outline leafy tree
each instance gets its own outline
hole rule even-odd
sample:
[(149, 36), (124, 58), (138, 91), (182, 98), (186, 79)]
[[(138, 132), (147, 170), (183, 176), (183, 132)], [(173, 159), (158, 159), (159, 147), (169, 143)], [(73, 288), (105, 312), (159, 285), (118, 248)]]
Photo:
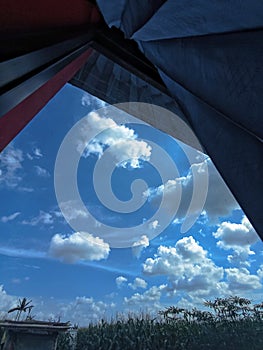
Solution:
[(35, 306), (31, 305), (32, 300), (28, 301), (27, 300), (26, 298), (21, 299), (23, 300), (19, 299), (19, 302), (17, 306), (9, 310), (8, 313), (13, 313), (11, 312), (17, 311), (17, 312), (16, 316), (15, 321), (19, 321), (20, 317), (22, 312), (24, 312), (28, 311), (28, 313), (27, 317), (30, 317), (30, 313), (32, 309)]

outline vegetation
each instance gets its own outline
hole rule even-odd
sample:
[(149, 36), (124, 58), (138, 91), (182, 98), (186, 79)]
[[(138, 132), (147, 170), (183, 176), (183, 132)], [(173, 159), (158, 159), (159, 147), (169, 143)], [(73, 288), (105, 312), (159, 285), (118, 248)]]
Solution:
[(31, 311), (34, 306), (29, 304), (33, 303), (32, 302), (32, 300), (28, 301), (27, 300), (26, 298), (21, 299), (23, 300), (19, 299), (19, 302), (17, 306), (9, 310), (8, 313), (13, 313), (11, 312), (17, 311), (17, 312), (16, 316), (15, 321), (19, 321), (22, 312), (28, 312), (27, 315), (27, 319), (30, 319), (31, 317)]
[[(252, 350), (263, 349), (263, 303), (252, 305), (250, 300), (244, 298), (234, 297), (227, 298), (218, 298), (213, 301), (207, 301), (203, 304), (213, 311), (203, 311), (195, 309), (189, 310), (172, 306), (164, 310), (159, 312), (159, 318), (153, 319), (147, 317), (128, 317), (128, 319), (116, 320), (109, 322), (102, 321), (95, 325), (91, 324), (86, 328), (79, 328), (76, 341), (76, 350), (97, 349), (126, 350), (144, 350), (148, 349), (155, 350), (162, 350), (166, 349), (179, 350), (211, 349), (244, 350), (250, 349)], [(60, 335), (58, 346), (58, 350), (66, 350), (71, 348), (67, 345), (70, 339), (69, 335)]]

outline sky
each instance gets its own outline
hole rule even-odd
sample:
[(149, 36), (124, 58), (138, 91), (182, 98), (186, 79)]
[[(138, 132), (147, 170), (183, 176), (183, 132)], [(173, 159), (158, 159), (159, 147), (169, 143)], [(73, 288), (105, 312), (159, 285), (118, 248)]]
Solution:
[(59, 92), (0, 155), (0, 317), (6, 317), (8, 310), (17, 304), (18, 298), (27, 297), (35, 306), (31, 314), (39, 319), (68, 321), (81, 325), (122, 314), (146, 312), (156, 315), (159, 310), (171, 305), (176, 305), (187, 308), (197, 307), (201, 308), (205, 300), (236, 295), (260, 302), (263, 297), (263, 244), (218, 173), (209, 157), (136, 119), (108, 106), (102, 101), (67, 83)]

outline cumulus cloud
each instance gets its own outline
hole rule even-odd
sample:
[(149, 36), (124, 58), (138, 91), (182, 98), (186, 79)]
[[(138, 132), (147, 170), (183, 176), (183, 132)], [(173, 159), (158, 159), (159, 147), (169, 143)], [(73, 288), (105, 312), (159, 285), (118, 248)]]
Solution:
[(22, 179), (21, 173), (22, 167), (22, 162), (24, 161), (23, 152), (19, 149), (12, 146), (8, 146), (0, 155), (0, 184), (6, 185), (7, 187), (11, 188), (15, 188), (18, 186)]
[(81, 101), (82, 106), (87, 107), (89, 107), (94, 110), (95, 109), (101, 108), (106, 106), (107, 104), (107, 103), (94, 96), (93, 96), (86, 92), (84, 92), (82, 96)]
[(249, 256), (255, 254), (250, 248), (253, 244), (260, 240), (256, 232), (246, 217), (244, 216), (240, 224), (228, 222), (222, 222), (219, 226), (216, 232), (213, 233), (213, 236), (218, 239), (217, 246), (222, 249), (227, 250), (233, 250), (233, 254), (228, 256), (229, 262), (236, 263), (241, 263), (249, 265), (249, 263), (247, 260)]
[(127, 278), (126, 278), (122, 276), (118, 276), (115, 281), (116, 281), (116, 284), (118, 288), (120, 288), (124, 286), (127, 282), (128, 281)]
[[(87, 326), (91, 322), (97, 322), (103, 319), (107, 319), (112, 313), (116, 306), (113, 302), (109, 303), (106, 303), (100, 300), (96, 300), (92, 297), (81, 296), (83, 297), (76, 297), (73, 301), (66, 303), (56, 303), (56, 305), (52, 305), (52, 312), (60, 315), (62, 319), (66, 321), (70, 320), (73, 325), (75, 323), (81, 326)], [(47, 314), (47, 312), (44, 313)]]
[(151, 151), (151, 147), (144, 141), (132, 140), (128, 140), (124, 139), (122, 140), (118, 140), (115, 144), (110, 147), (110, 153), (114, 156), (116, 161), (120, 166), (125, 167), (129, 165), (133, 168), (140, 168), (140, 161), (146, 161), (150, 159)]
[(199, 208), (200, 204), (198, 201), (192, 207), (192, 212), (188, 215), (193, 215), (201, 210), (205, 213), (211, 224), (217, 223), (220, 217), (230, 216), (234, 209), (239, 209), (239, 206), (210, 159), (208, 158), (204, 161), (197, 164), (192, 164), (187, 175), (186, 176), (168, 180), (166, 183), (155, 188), (151, 188), (144, 192), (144, 196), (155, 206), (155, 203), (159, 203), (164, 192), (167, 197), (167, 200), (165, 204), (168, 212), (175, 206), (173, 204), (176, 198), (180, 198), (181, 188), (182, 192), (179, 208), (176, 215), (176, 224), (185, 217), (191, 201), (193, 188), (193, 172), (198, 180), (198, 181), (202, 182), (202, 178), (205, 174), (205, 169), (208, 168), (209, 178), (209, 183), (207, 197), (203, 208)]
[(23, 224), (25, 225), (36, 226), (40, 224), (48, 225), (52, 225), (54, 222), (54, 220), (52, 214), (41, 210), (39, 213), (39, 215), (30, 219), (31, 220), (23, 220), (22, 223)]
[(169, 290), (176, 291), (183, 291), (209, 294), (216, 290), (222, 289), (221, 281), (224, 276), (224, 268), (216, 266), (212, 259), (209, 258), (206, 250), (191, 236), (178, 240), (174, 247), (159, 246), (154, 258), (147, 258), (143, 266), (143, 272), (148, 275), (167, 275), (170, 282)]
[[(140, 160), (150, 160), (151, 151), (151, 147), (144, 141), (137, 140), (137, 136), (133, 130), (123, 125), (118, 125), (112, 118), (101, 117), (97, 112), (91, 112), (88, 116), (86, 125), (82, 128), (77, 147), (78, 151), (81, 151), (85, 146), (85, 150), (82, 156), (86, 157), (92, 154), (97, 154), (100, 158), (104, 151), (105, 147), (109, 147), (109, 152), (115, 160), (118, 166), (126, 167), (128, 165), (134, 168), (140, 167)], [(87, 143), (88, 136), (90, 133), (92, 129), (93, 136), (96, 135), (91, 142)]]
[(50, 177), (50, 173), (45, 169), (39, 166), (34, 166), (36, 172), (38, 176), (43, 177)]
[(0, 285), (0, 318), (2, 319), (6, 317), (7, 313), (8, 310), (12, 307), (13, 307), (17, 300), (18, 299), (14, 296), (8, 295), (6, 291), (4, 289), (3, 285)]
[(54, 235), (51, 240), (49, 251), (50, 256), (57, 258), (63, 262), (70, 263), (74, 263), (82, 260), (88, 260), (88, 261), (105, 259), (108, 257), (110, 250), (109, 244), (104, 242), (101, 238), (92, 236), (92, 235), (86, 232), (76, 232), (68, 236), (63, 235), (59, 234)]
[(142, 235), (140, 239), (137, 241), (133, 243), (132, 248), (133, 255), (138, 258), (139, 258), (144, 248), (148, 247), (149, 245), (149, 240), (147, 236), (146, 235)]
[(10, 221), (12, 221), (18, 217), (21, 213), (20, 212), (16, 212), (8, 216), (5, 216), (1, 217), (0, 221), (4, 223), (6, 223)]
[(162, 295), (162, 293), (167, 287), (167, 286), (163, 284), (159, 286), (153, 286), (143, 293), (142, 294), (138, 293), (133, 294), (130, 298), (126, 297), (124, 297), (124, 304), (131, 306), (137, 306), (145, 308), (149, 306), (152, 308), (159, 308), (161, 307), (160, 303), (160, 299)]
[(124, 301), (125, 303), (130, 305), (137, 304), (142, 304), (155, 303), (159, 301), (162, 295), (162, 291), (167, 287), (165, 284), (163, 284), (159, 286), (153, 286), (147, 290), (147, 291), (142, 294), (138, 293), (133, 294), (131, 297), (131, 298), (124, 297)]
[(134, 283), (129, 283), (128, 286), (134, 290), (138, 289), (139, 288), (146, 289), (147, 287), (147, 283), (144, 279), (137, 277), (136, 277), (133, 282)]
[[(36, 319), (47, 320), (53, 319), (56, 320), (59, 316), (63, 322), (69, 321), (73, 324), (77, 324), (81, 326), (86, 326), (91, 322), (99, 322), (102, 318), (106, 319), (111, 316), (115, 309), (116, 305), (112, 302), (106, 303), (100, 300), (95, 300), (93, 297), (79, 296), (74, 299), (64, 302), (51, 298), (43, 300), (42, 298), (32, 298), (32, 303), (34, 306), (34, 314)], [(3, 318), (7, 317), (7, 311), (11, 308), (16, 306), (20, 296), (9, 295), (0, 284), (0, 317)], [(9, 313), (7, 318), (10, 318)]]
[(238, 292), (242, 291), (251, 290), (262, 288), (262, 284), (260, 282), (260, 277), (257, 275), (250, 274), (249, 270), (246, 268), (228, 268), (230, 269), (225, 269), (227, 275), (227, 279), (229, 288), (232, 292)]

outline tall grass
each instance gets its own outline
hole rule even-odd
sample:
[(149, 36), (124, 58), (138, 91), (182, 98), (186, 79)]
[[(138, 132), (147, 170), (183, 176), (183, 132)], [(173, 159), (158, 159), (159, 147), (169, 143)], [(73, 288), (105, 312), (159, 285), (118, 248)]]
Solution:
[[(96, 325), (90, 325), (86, 328), (80, 328), (77, 335), (76, 350), (97, 350), (101, 349), (122, 350), (138, 350), (149, 349), (154, 350), (171, 349), (176, 350), (201, 349), (254, 350), (263, 350), (263, 320), (257, 320), (220, 321), (206, 322), (202, 323), (195, 321), (176, 320), (164, 321), (158, 321), (134, 318), (126, 321), (102, 322)], [(65, 342), (59, 345), (57, 350), (65, 350), (70, 349)]]
[[(249, 300), (236, 297), (231, 297), (224, 299), (216, 299), (214, 302), (208, 301), (204, 304), (211, 308), (212, 312), (201, 311), (196, 309), (188, 310), (172, 307), (167, 308), (159, 313), (161, 317), (154, 319), (146, 316), (140, 317), (128, 317), (128, 319), (121, 318), (108, 322), (102, 321), (97, 324), (91, 324), (87, 327), (78, 329), (76, 344), (76, 350), (144, 350), (148, 349), (153, 350), (189, 350), (201, 349), (252, 350), (263, 350), (263, 304), (251, 306)], [(58, 347), (58, 350), (68, 350), (66, 346)]]

